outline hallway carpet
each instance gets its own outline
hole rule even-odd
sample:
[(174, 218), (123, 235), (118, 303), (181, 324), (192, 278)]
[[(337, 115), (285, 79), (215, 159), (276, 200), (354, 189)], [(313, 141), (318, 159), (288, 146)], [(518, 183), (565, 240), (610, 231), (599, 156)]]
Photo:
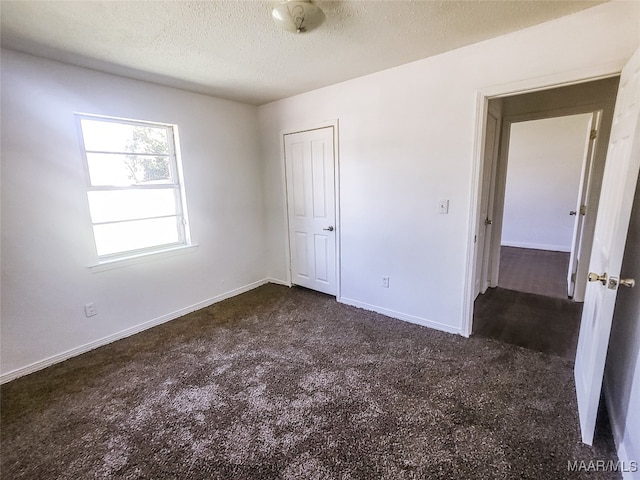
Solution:
[(498, 288), (488, 289), (486, 293), (478, 296), (475, 302), (473, 330), (474, 334), (549, 354), (563, 357), (570, 360), (575, 358), (582, 309), (582, 304), (569, 300)]
[(607, 429), (598, 432), (593, 448), (580, 443), (571, 361), (483, 338), (466, 338), (429, 329), (337, 303), (333, 298), (301, 289), (267, 285), (1, 386), (2, 479), (298, 479), (302, 480), (505, 479), (618, 479), (618, 472), (569, 471), (572, 462), (617, 461), (614, 446)]
[(500, 253), (500, 265), (498, 286), (506, 289), (565, 299), (567, 299), (567, 275), (569, 263), (569, 253), (502, 246)]

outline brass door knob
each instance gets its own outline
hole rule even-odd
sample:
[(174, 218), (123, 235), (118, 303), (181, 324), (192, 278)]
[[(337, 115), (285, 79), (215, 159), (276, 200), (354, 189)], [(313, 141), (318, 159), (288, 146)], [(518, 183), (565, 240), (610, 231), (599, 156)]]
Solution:
[(590, 272), (588, 275), (588, 281), (590, 282), (594, 282), (599, 281), (604, 285), (606, 284), (607, 280), (607, 273), (601, 274), (603, 275), (599, 275), (596, 273)]
[(619, 280), (619, 284), (629, 288), (633, 288), (635, 285), (635, 279), (630, 278), (628, 279), (621, 279)]

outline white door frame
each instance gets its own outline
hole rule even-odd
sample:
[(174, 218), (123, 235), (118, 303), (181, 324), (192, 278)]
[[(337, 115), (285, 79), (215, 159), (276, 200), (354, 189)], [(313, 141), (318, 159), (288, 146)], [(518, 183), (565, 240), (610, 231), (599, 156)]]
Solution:
[(341, 227), (340, 204), (339, 133), (339, 119), (332, 119), (302, 126), (284, 129), (280, 131), (280, 145), (282, 172), (281, 179), (284, 196), (284, 217), (286, 228), (284, 233), (285, 245), (286, 270), (287, 278), (286, 284), (290, 287), (294, 284), (292, 282), (291, 265), (291, 248), (289, 234), (289, 226), (287, 183), (287, 177), (285, 153), (285, 135), (299, 133), (307, 131), (321, 129), (329, 127), (333, 127), (334, 176), (335, 214), (336, 270), (336, 299), (340, 302), (341, 294), (341, 254)]
[[(470, 191), (471, 189), (465, 271), (465, 288), (461, 334), (467, 337), (471, 336), (473, 321), (475, 270), (477, 250), (475, 241), (476, 229), (480, 212), (482, 174), (485, 152), (486, 118), (490, 99), (568, 86), (612, 77), (620, 74), (626, 60), (591, 67), (575, 71), (567, 72), (499, 85), (491, 86), (478, 91), (476, 97), (476, 109), (475, 136)], [(505, 120), (503, 127), (507, 124)]]

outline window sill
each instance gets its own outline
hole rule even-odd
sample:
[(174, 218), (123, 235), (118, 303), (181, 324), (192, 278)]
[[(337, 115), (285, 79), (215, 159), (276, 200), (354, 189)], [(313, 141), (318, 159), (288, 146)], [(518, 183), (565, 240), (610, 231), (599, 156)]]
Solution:
[(89, 266), (88, 267), (91, 273), (96, 273), (146, 262), (165, 258), (183, 254), (195, 252), (199, 244), (191, 244), (189, 245), (182, 245), (177, 247), (173, 247), (162, 250), (134, 255), (110, 260), (105, 260)]

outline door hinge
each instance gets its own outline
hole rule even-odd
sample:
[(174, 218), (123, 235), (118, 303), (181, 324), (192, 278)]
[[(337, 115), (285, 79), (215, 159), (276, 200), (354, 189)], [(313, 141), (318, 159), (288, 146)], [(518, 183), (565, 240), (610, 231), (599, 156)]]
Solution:
[(590, 140), (593, 140), (597, 138), (598, 131), (594, 129), (595, 130), (591, 130), (590, 135)]
[(586, 216), (586, 211), (587, 207), (586, 205), (581, 205), (580, 208), (580, 215), (584, 216), (585, 214)]
[(570, 278), (572, 283), (575, 283), (576, 279), (576, 273), (574, 273), (576, 272), (572, 273)]

